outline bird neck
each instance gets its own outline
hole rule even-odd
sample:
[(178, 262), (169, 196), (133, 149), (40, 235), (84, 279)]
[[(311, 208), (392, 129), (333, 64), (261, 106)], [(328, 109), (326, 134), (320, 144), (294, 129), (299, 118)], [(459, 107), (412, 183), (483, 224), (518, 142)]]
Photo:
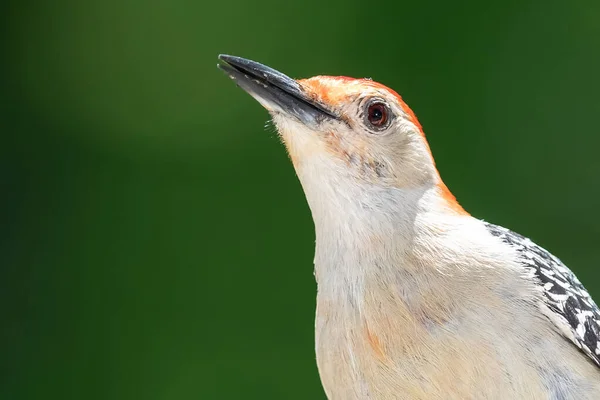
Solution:
[(402, 253), (407, 249), (415, 236), (418, 225), (418, 217), (428, 212), (439, 196), (435, 185), (408, 189), (386, 188), (370, 185), (341, 186), (332, 184), (320, 187), (313, 192), (305, 186), (305, 189), (315, 225), (316, 243), (315, 265), (317, 274), (356, 263), (368, 263), (376, 254)]
[(443, 242), (446, 233), (454, 231), (466, 221), (475, 220), (448, 207), (444, 192), (436, 182), (408, 189), (367, 185), (342, 186), (333, 184), (313, 188), (309, 185), (303, 185), (314, 220), (316, 236), (315, 271), (320, 293), (344, 295), (361, 291), (366, 280), (372, 279), (374, 275), (401, 278), (402, 273), (408, 276), (434, 274), (441, 274), (427, 263), (427, 255), (436, 251), (431, 247), (449, 247)]

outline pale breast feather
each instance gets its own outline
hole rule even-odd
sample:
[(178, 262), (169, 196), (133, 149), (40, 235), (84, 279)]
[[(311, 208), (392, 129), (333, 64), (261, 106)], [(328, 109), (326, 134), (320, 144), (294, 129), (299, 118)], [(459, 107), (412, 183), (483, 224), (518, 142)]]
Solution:
[(531, 240), (505, 228), (491, 224), (485, 223), (487, 228), (492, 234), (511, 246), (517, 251), (523, 264), (542, 288), (544, 295), (544, 303), (541, 310), (556, 326), (559, 330), (596, 363), (600, 367), (600, 310), (584, 287), (571, 270), (564, 265), (560, 260), (541, 247), (535, 244)]

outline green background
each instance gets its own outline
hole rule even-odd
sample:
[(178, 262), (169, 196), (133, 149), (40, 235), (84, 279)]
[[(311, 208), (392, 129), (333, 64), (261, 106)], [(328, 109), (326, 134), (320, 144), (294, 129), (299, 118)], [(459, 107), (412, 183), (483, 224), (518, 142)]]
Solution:
[(314, 236), (310, 213), (292, 167), (274, 132), (263, 127), (269, 115), (216, 68), (218, 52), (252, 58), (299, 78), (320, 74), (371, 77), (399, 91), (421, 119), (445, 182), (472, 215), (512, 228), (530, 237), (563, 259), (596, 297), (600, 298), (598, 239), (600, 180), (598, 117), (600, 113), (600, 2), (595, 0), (567, 2), (554, 0), (464, 1), (271, 1), (110, 0), (93, 2), (77, 0), (13, 0), (0, 6), (0, 174), (2, 211), (0, 225), (0, 399), (324, 399), (312, 350), (315, 289), (312, 267)]

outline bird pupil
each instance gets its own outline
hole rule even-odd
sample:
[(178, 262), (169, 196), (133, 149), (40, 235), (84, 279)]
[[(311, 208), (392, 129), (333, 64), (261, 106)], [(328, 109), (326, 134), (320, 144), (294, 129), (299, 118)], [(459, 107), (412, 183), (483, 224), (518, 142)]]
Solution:
[(377, 108), (375, 108), (372, 113), (372, 119), (376, 120), (380, 120), (382, 117), (382, 113), (381, 109)]

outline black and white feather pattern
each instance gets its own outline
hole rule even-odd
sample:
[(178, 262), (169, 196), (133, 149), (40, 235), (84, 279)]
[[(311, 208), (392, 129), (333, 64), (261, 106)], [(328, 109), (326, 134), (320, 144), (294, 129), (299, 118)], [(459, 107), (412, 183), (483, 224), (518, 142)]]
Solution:
[(529, 239), (502, 227), (486, 223), (487, 228), (492, 234), (513, 247), (521, 257), (521, 261), (542, 287), (544, 295), (544, 303), (542, 311), (556, 326), (559, 330), (596, 363), (600, 367), (600, 310), (584, 287), (570, 269), (569, 269), (557, 258), (544, 249), (534, 243)]

